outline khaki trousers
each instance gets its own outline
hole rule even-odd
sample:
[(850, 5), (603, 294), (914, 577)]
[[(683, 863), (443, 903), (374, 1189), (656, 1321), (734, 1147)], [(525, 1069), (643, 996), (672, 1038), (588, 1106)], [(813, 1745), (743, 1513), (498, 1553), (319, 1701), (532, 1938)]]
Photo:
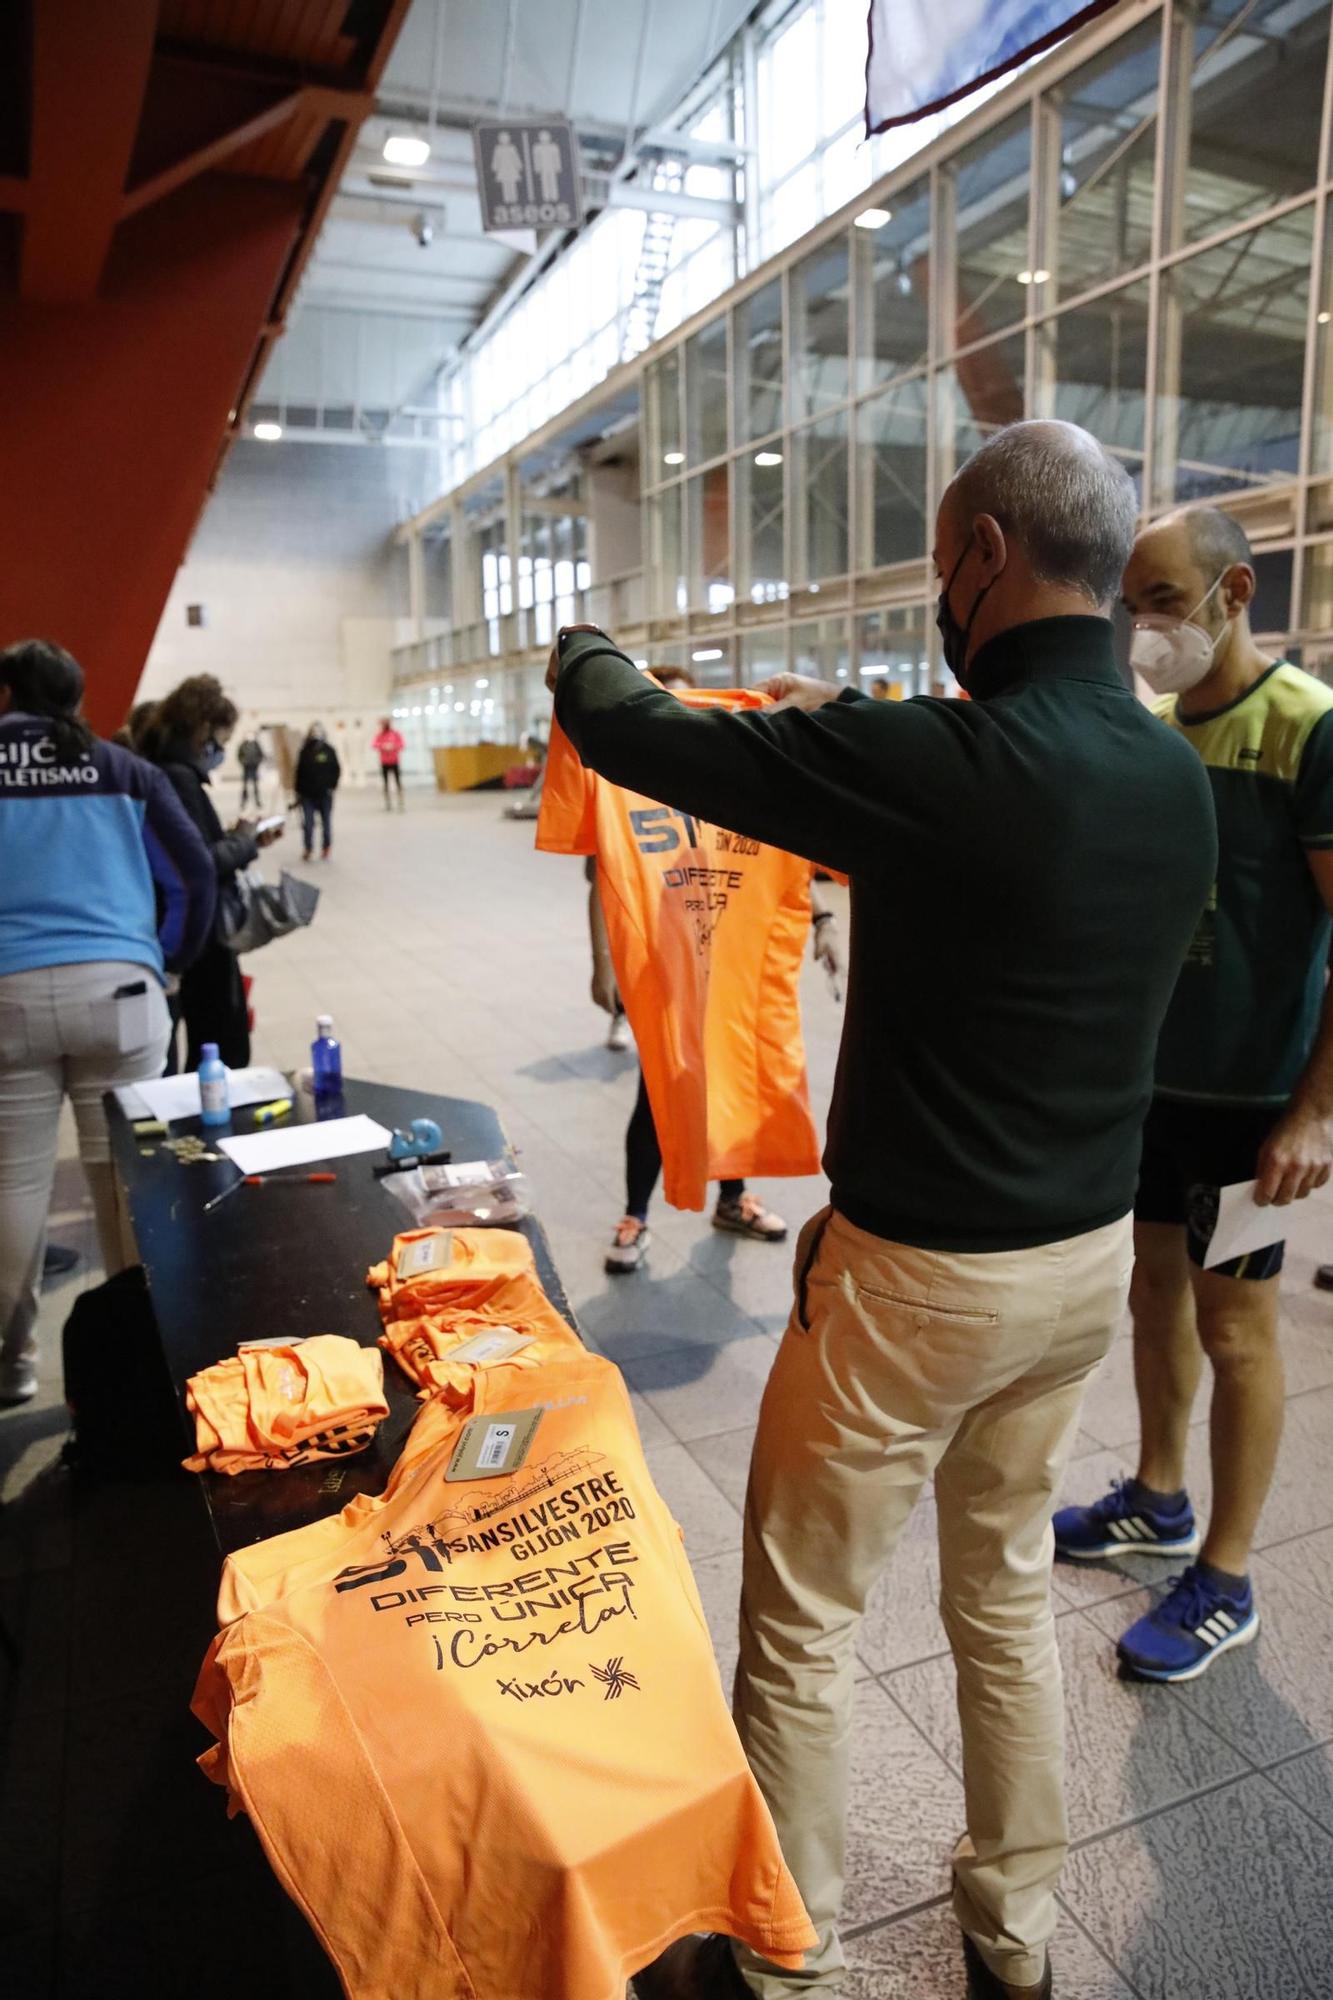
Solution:
[[(155, 972), (138, 964), (99, 961), (46, 967), (0, 976), (0, 1365), (18, 1369), (33, 1364), (47, 1222), (56, 1165), (60, 1112), (66, 1095), (73, 1107), (81, 1159), (91, 1193), (104, 1268), (110, 1276), (138, 1259), (132, 1227), (111, 1160), (110, 1137), (101, 1097), (109, 1087), (161, 1076), (170, 1026), (167, 1002)], [(116, 997), (127, 985), (147, 988), (137, 1000)]]
[(1085, 1383), (1108, 1347), (1125, 1305), (1132, 1259), (1131, 1220), (1033, 1249), (974, 1255), (925, 1251), (874, 1237), (827, 1208), (808, 1222), (797, 1244), (795, 1306), (764, 1396), (747, 1496), (736, 1723), (821, 1943), (798, 1974), (782, 1971), (737, 1946), (737, 1964), (759, 2000), (838, 1988), (846, 1961), (835, 1928), (843, 1887), (845, 1819), (857, 1632), (869, 1590), (891, 1555), (925, 1480), (934, 1472), (939, 1521), (942, 1614), (957, 1668), (968, 1834), (955, 1855), (955, 1908), (960, 1923), (998, 1977), (1018, 1985), (1040, 1982), (1056, 1917), (1054, 1890), (1066, 1851), (1062, 1692), (1050, 1597), (1052, 1501), (1072, 1444)]

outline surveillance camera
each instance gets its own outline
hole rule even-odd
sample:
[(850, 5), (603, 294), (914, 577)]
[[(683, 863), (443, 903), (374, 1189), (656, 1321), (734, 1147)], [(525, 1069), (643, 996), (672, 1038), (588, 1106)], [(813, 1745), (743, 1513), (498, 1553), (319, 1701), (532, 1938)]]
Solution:
[(435, 237), (435, 222), (424, 213), (420, 213), (413, 218), (412, 232), (419, 246), (423, 248), (429, 247)]

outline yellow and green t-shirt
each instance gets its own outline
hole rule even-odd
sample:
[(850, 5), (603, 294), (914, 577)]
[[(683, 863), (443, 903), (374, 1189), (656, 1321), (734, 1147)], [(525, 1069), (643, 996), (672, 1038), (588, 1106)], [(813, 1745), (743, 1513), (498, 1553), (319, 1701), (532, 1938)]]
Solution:
[(1208, 770), (1219, 827), (1218, 875), (1180, 975), (1160, 1036), (1155, 1085), (1162, 1095), (1227, 1103), (1283, 1103), (1290, 1095), (1309, 1056), (1322, 1005), (1330, 923), (1306, 856), (1309, 849), (1333, 848), (1333, 689), (1293, 666), (1279, 661), (1238, 699), (1210, 713), (1182, 716), (1173, 695), (1152, 704), (1159, 717), (1193, 744)]

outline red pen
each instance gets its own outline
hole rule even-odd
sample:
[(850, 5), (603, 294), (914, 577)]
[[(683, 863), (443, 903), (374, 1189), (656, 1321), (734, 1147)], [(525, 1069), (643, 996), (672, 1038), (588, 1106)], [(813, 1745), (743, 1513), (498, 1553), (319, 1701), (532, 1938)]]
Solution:
[(313, 1184), (327, 1184), (336, 1182), (336, 1173), (325, 1171), (307, 1173), (293, 1172), (264, 1175), (243, 1175), (205, 1204), (202, 1212), (206, 1214), (244, 1185), (262, 1186), (271, 1181), (299, 1182)]

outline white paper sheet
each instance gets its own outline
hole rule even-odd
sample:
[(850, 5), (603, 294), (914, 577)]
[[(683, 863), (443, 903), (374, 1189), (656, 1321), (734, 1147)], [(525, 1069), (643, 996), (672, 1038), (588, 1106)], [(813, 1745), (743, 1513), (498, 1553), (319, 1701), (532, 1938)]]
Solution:
[(250, 1136), (220, 1138), (217, 1145), (244, 1174), (256, 1174), (386, 1148), (392, 1137), (391, 1132), (366, 1115), (268, 1129)]
[[(130, 1119), (157, 1118), (167, 1122), (199, 1115), (202, 1106), (197, 1073), (148, 1080), (116, 1088), (115, 1094), (125, 1115)], [(229, 1099), (232, 1109), (277, 1100), (292, 1094), (292, 1087), (282, 1073), (270, 1067), (253, 1066), (228, 1070)]]
[(1222, 1187), (1220, 1191), (1218, 1218), (1205, 1260), (1206, 1269), (1270, 1245), (1284, 1238), (1285, 1226), (1281, 1211), (1272, 1206), (1258, 1207), (1253, 1198), (1256, 1182), (1252, 1180)]

